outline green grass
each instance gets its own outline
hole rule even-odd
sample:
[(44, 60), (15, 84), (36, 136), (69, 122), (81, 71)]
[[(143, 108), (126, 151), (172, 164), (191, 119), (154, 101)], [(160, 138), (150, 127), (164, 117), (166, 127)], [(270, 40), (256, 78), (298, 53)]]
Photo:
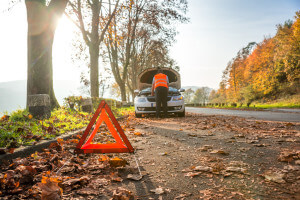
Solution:
[(117, 109), (117, 116), (119, 117), (131, 114), (134, 112), (134, 106), (130, 106), (132, 107), (124, 107)]
[(276, 100), (264, 102), (265, 103), (258, 102), (254, 102), (255, 107), (264, 109), (279, 108), (300, 108), (300, 95), (299, 95), (288, 96), (290, 97), (281, 98)]
[(16, 148), (23, 145), (31, 145), (40, 140), (45, 139), (51, 139), (56, 137), (67, 132), (80, 129), (86, 127), (89, 122), (91, 115), (87, 113), (81, 112), (73, 111), (69, 109), (60, 109), (52, 111), (50, 118), (45, 120), (40, 120), (32, 118), (32, 117), (27, 110), (18, 110), (11, 113), (10, 116), (4, 115), (0, 120), (0, 147), (5, 148)]
[[(31, 145), (43, 139), (52, 139), (62, 134), (72, 131), (84, 128), (88, 125), (93, 114), (91, 114), (79, 111), (64, 108), (60, 108), (55, 110), (51, 112), (51, 118), (43, 120), (34, 119), (27, 110), (17, 110), (13, 112), (8, 115), (3, 115), (0, 121), (0, 148), (16, 148), (22, 146)], [(130, 107), (126, 108), (112, 108), (113, 113), (116, 117), (120, 117), (129, 114), (134, 111), (134, 107)]]
[(239, 104), (238, 103), (236, 107), (228, 105), (229, 106), (221, 106), (223, 107), (217, 106), (212, 106), (210, 107), (219, 108), (238, 109), (248, 109), (255, 110), (264, 109), (283, 108), (300, 108), (300, 95), (295, 95), (291, 96), (275, 100), (272, 101), (268, 100), (262, 100), (253, 102), (248, 108), (244, 103), (243, 105)]

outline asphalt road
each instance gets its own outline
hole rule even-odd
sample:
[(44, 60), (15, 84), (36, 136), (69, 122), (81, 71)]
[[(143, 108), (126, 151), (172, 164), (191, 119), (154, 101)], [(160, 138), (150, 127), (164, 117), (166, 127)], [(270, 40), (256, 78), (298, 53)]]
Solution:
[(252, 118), (262, 120), (273, 121), (294, 122), (300, 122), (300, 109), (275, 109), (263, 111), (254, 111), (236, 110), (222, 109), (208, 108), (204, 108), (186, 107), (186, 112), (202, 114), (207, 115), (223, 115), (236, 116), (248, 118)]

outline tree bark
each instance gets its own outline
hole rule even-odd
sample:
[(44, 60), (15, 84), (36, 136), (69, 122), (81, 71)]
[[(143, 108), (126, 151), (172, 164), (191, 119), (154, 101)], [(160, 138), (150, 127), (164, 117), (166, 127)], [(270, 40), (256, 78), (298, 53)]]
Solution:
[(50, 96), (50, 100), (51, 108), (60, 107), (54, 93), (53, 84), (52, 52), (53, 41), (56, 27), (57, 27), (57, 20), (62, 14), (67, 4), (68, 0), (52, 0), (48, 6), (45, 5), (43, 0), (26, 0), (27, 17), (28, 25), (28, 57), (27, 80), (27, 108), (28, 106), (28, 96), (36, 94), (47, 94)]
[(99, 20), (100, 8), (100, 4), (99, 0), (93, 0), (92, 8), (91, 6), (92, 12), (92, 24), (91, 37), (91, 41), (92, 41), (89, 47), (90, 59), (90, 73), (91, 93), (91, 97), (99, 97), (99, 62)]
[(126, 94), (126, 89), (125, 82), (121, 82), (123, 83), (119, 84), (121, 95), (122, 102), (123, 101), (127, 101)]
[(99, 77), (98, 79), (99, 71), (99, 62), (98, 64), (99, 56), (99, 46), (97, 45), (93, 45), (93, 44), (89, 47), (90, 59), (90, 74), (91, 92), (91, 97), (99, 97)]

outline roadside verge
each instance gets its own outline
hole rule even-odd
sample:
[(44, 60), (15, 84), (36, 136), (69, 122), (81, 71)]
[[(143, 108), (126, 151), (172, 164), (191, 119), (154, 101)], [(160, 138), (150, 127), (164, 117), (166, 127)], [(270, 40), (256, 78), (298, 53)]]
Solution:
[(8, 161), (12, 160), (19, 157), (26, 157), (36, 152), (36, 151), (40, 151), (43, 149), (48, 148), (48, 147), (51, 143), (56, 142), (58, 138), (60, 138), (64, 140), (71, 138), (74, 135), (82, 133), (85, 129), (86, 128), (83, 128), (78, 130), (70, 132), (67, 133), (59, 136), (54, 139), (50, 140), (42, 140), (36, 144), (35, 145), (27, 146), (20, 147), (15, 150), (13, 154), (9, 153), (1, 155), (0, 156), (0, 164), (5, 163)]

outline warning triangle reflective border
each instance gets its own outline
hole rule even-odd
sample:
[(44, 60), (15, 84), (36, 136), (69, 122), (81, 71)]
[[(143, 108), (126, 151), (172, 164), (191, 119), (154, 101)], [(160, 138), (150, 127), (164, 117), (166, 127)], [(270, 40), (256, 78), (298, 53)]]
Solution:
[[(97, 109), (95, 113), (87, 127), (83, 135), (77, 145), (75, 151), (76, 154), (83, 153), (133, 153), (134, 150), (122, 129), (112, 112), (107, 103), (103, 99)], [(97, 132), (102, 122), (105, 122), (111, 134), (115, 138), (116, 143), (102, 144), (97, 144), (91, 143)], [(89, 133), (95, 123), (95, 127), (91, 134)], [(89, 138), (86, 140), (87, 136)]]

